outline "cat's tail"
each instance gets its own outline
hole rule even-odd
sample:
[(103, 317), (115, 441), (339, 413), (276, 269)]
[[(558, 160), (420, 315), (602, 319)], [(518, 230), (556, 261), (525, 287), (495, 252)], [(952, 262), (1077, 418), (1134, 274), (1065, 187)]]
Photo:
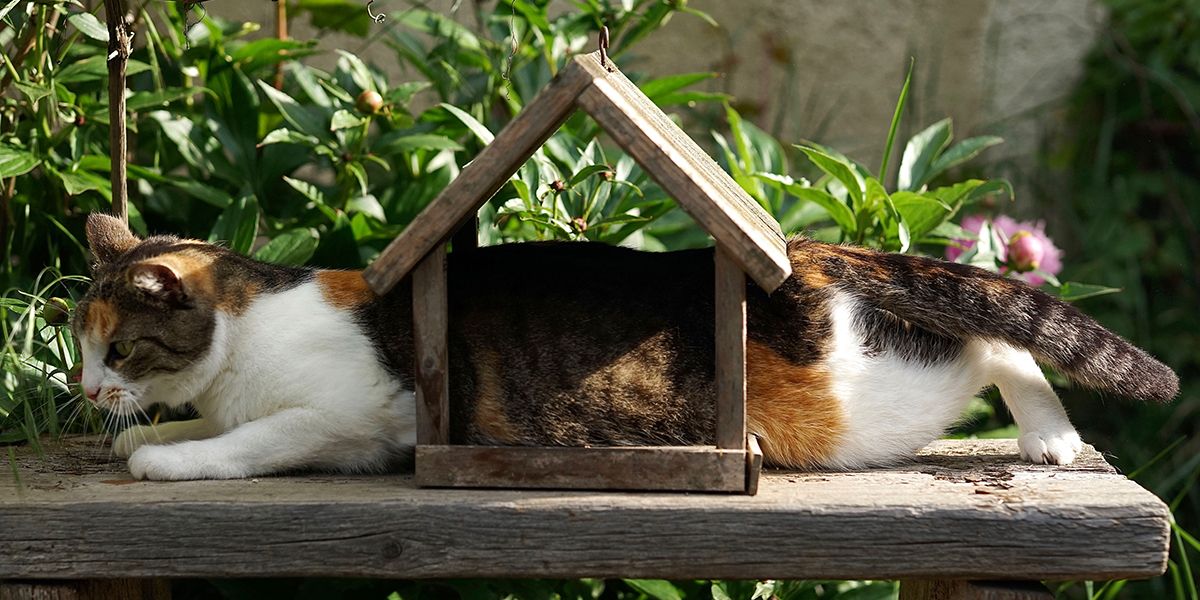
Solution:
[(1095, 389), (1145, 401), (1169, 401), (1179, 393), (1178, 377), (1171, 369), (1072, 306), (1012, 278), (967, 265), (908, 255), (882, 253), (856, 247), (832, 245), (799, 238), (788, 243), (796, 277), (809, 284), (821, 287), (831, 285), (853, 294), (856, 299), (931, 331), (960, 339), (975, 337), (1001, 341), (1026, 350), (1076, 382)]

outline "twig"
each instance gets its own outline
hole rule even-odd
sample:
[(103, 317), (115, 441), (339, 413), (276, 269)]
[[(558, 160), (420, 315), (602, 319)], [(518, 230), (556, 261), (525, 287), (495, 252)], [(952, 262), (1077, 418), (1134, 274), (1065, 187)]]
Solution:
[(127, 209), (128, 198), (127, 185), (127, 149), (126, 98), (125, 99), (127, 65), (131, 49), (132, 33), (127, 25), (125, 8), (123, 0), (105, 0), (107, 29), (110, 37), (108, 53), (110, 144), (112, 203), (114, 216), (124, 221), (128, 222)]

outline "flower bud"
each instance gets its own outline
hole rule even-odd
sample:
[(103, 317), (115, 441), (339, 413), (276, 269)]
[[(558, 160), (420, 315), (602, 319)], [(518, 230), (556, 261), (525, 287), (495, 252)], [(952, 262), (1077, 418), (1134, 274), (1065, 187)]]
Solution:
[(43, 319), (48, 325), (55, 326), (62, 326), (68, 324), (70, 317), (70, 307), (64, 299), (56, 297), (52, 297), (45, 302), (42, 308), (41, 315)]
[(383, 98), (378, 92), (371, 90), (365, 90), (357, 98), (355, 104), (357, 110), (363, 114), (374, 115), (379, 113), (383, 106)]
[(1035, 270), (1039, 268), (1045, 254), (1045, 248), (1041, 240), (1028, 231), (1020, 230), (1011, 236), (1008, 245), (1008, 251), (1007, 255), (1009, 267), (1018, 272), (1026, 272)]

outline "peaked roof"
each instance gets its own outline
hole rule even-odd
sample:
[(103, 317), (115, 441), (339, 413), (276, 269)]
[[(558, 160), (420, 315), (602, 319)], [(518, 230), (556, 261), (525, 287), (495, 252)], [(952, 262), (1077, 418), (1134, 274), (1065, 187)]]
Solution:
[(363, 273), (376, 293), (386, 293), (416, 266), (431, 250), (442, 244), (508, 181), (511, 177), (577, 108), (585, 111), (692, 217), (723, 247), (738, 266), (768, 292), (774, 291), (791, 273), (784, 237), (777, 223), (702, 150), (614, 66), (601, 66), (598, 53), (576, 56), (412, 222)]

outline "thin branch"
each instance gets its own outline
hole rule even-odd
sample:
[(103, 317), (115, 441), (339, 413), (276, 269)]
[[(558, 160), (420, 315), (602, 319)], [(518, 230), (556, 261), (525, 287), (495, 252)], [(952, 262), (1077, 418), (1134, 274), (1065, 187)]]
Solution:
[(109, 83), (108, 92), (109, 101), (111, 180), (113, 215), (124, 221), (128, 222), (127, 207), (128, 202), (127, 179), (127, 144), (126, 101), (125, 97), (127, 65), (131, 50), (132, 32), (127, 23), (127, 16), (123, 0), (105, 0), (106, 14), (106, 23), (110, 38), (108, 60)]

